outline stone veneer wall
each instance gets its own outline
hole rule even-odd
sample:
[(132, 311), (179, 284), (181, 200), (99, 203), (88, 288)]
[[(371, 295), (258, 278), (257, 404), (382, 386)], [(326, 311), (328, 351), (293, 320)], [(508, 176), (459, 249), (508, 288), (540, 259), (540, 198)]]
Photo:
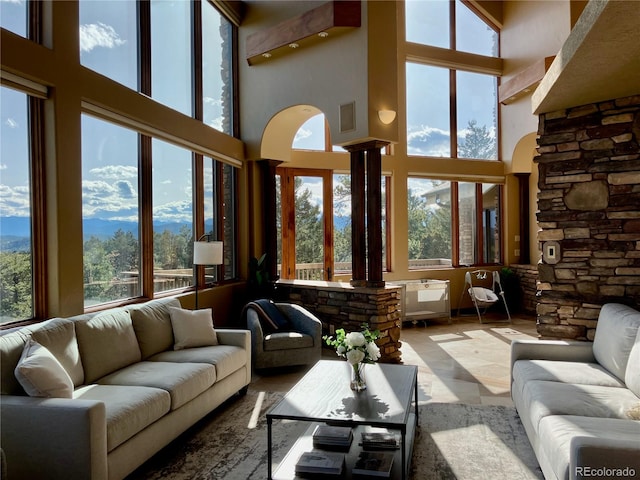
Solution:
[(537, 307), (538, 331), (542, 336), (593, 340), (600, 307), (606, 302), (621, 302), (637, 308), (640, 302), (640, 95), (636, 95), (541, 115), (539, 123), (538, 156), (535, 160), (539, 166), (538, 221), (540, 228), (538, 239), (543, 247), (546, 242), (556, 242), (560, 249), (555, 264), (544, 258), (539, 267), (539, 302)]
[(521, 312), (533, 315), (536, 314), (537, 298), (538, 265), (520, 264), (513, 264), (509, 266), (518, 277), (520, 290), (521, 290), (520, 307)]
[(343, 328), (347, 331), (359, 331), (363, 322), (367, 322), (371, 330), (379, 330), (381, 334), (377, 342), (381, 352), (380, 362), (389, 363), (401, 363), (400, 339), (401, 317), (398, 307), (401, 293), (401, 287), (384, 286), (380, 288), (354, 287), (347, 283), (314, 281), (282, 280), (276, 284), (278, 299), (301, 305), (313, 313), (321, 320), (324, 334), (333, 334), (337, 328)]

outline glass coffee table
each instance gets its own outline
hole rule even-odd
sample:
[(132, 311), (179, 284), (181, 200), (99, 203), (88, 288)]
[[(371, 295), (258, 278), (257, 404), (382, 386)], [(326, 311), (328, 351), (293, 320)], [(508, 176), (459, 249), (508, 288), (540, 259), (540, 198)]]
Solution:
[[(360, 434), (366, 426), (381, 427), (399, 432), (401, 441), (395, 453), (391, 478), (406, 479), (409, 469), (418, 415), (417, 366), (408, 365), (382, 364), (369, 364), (365, 366), (366, 391), (353, 393), (349, 385), (351, 367), (345, 360), (321, 360), (266, 414), (268, 433), (268, 480), (296, 479), (295, 464), (302, 453), (313, 449), (312, 432), (317, 424), (328, 424), (338, 426), (348, 426), (353, 428), (354, 438), (346, 455), (346, 466), (343, 478), (352, 478), (351, 471), (362, 448), (359, 444)], [(273, 419), (305, 421), (311, 424), (304, 434), (299, 438), (279, 465), (277, 471), (273, 472), (272, 443)]]

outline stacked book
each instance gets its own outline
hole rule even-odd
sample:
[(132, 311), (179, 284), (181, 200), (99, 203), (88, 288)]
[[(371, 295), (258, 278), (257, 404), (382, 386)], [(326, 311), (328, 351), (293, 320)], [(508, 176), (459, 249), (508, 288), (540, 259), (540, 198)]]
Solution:
[(396, 432), (390, 432), (385, 429), (372, 429), (362, 432), (360, 444), (364, 450), (379, 450), (398, 449), (400, 446), (400, 434)]
[(394, 454), (387, 452), (372, 452), (362, 451), (359, 456), (352, 470), (353, 475), (360, 476), (364, 476), (368, 478), (373, 477), (389, 478), (391, 475), (391, 471), (393, 463)]
[(334, 426), (326, 425), (318, 425), (313, 433), (313, 444), (314, 448), (334, 450), (348, 450), (351, 444), (353, 437), (353, 435), (351, 427)]
[(300, 457), (295, 467), (295, 474), (301, 476), (309, 476), (326, 475), (339, 476), (343, 473), (345, 462), (345, 453), (331, 452), (312, 450), (312, 451), (303, 453)]

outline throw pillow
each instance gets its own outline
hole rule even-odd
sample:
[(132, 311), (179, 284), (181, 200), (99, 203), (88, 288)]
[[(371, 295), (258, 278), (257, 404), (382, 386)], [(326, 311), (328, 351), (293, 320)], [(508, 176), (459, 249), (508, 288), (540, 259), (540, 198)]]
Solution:
[(60, 363), (50, 351), (32, 339), (30, 339), (25, 346), (24, 350), (15, 370), (15, 376), (27, 394), (33, 397), (43, 397), (72, 398), (74, 386), (70, 376)]
[(169, 307), (172, 327), (175, 341), (174, 346), (174, 350), (179, 350), (187, 348), (218, 345), (217, 336), (213, 324), (213, 316), (212, 309), (188, 310), (173, 307)]

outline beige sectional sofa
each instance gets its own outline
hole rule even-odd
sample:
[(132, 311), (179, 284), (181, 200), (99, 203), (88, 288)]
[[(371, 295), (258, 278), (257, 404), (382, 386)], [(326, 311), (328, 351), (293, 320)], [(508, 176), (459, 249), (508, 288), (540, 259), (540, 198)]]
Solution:
[[(248, 330), (213, 329), (215, 341), (201, 341), (201, 335), (194, 335), (185, 348), (176, 350), (171, 315), (189, 313), (180, 309), (178, 299), (162, 299), (124, 308), (117, 308), (94, 314), (54, 319), (0, 336), (1, 386), (0, 406), (2, 447), (6, 456), (8, 479), (122, 479), (201, 418), (238, 392), (244, 393), (251, 379), (251, 338)], [(35, 387), (27, 383), (20, 372), (18, 381), (14, 372), (18, 363), (25, 366), (26, 344), (34, 349), (39, 369), (50, 360), (57, 365), (60, 385), (54, 383), (44, 395), (61, 392), (65, 396), (65, 384), (71, 379), (70, 398), (46, 398), (26, 395)], [(207, 346), (189, 347), (194, 340)], [(53, 373), (43, 380), (57, 379)]]
[(640, 478), (640, 312), (624, 305), (611, 303), (603, 306), (599, 315), (594, 342), (527, 340), (513, 342), (511, 350), (511, 395), (546, 479), (613, 478)]

